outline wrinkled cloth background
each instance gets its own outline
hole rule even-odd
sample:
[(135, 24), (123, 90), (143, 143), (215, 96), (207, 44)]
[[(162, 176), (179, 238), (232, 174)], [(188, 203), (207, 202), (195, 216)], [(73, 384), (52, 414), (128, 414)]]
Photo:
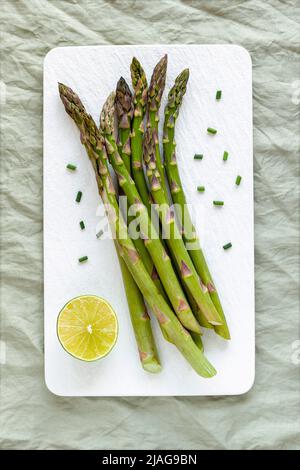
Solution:
[[(193, 0), (171, 1), (121, 1), (1, 0), (1, 240), (1, 326), (0, 445), (2, 449), (148, 449), (299, 449), (299, 365), (300, 359), (298, 285), (298, 267), (299, 135), (300, 76), (299, 71), (299, 1), (199, 1)], [(248, 49), (253, 61), (255, 192), (256, 300), (256, 380), (253, 389), (244, 396), (217, 398), (62, 398), (52, 395), (45, 386), (43, 372), (42, 153), (42, 101), (43, 57), (55, 46), (154, 43), (237, 43)]]

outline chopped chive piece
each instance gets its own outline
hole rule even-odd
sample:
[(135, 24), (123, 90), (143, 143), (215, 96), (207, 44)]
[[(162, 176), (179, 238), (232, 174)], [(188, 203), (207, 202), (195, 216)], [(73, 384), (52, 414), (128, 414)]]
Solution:
[(203, 158), (203, 154), (195, 154), (194, 157), (194, 159), (198, 160), (202, 160)]
[(222, 91), (221, 90), (217, 90), (216, 95), (216, 100), (220, 100), (222, 95)]
[(76, 165), (72, 164), (67, 164), (66, 168), (72, 171), (75, 171), (77, 169)]
[(228, 157), (228, 155), (229, 155), (227, 151), (224, 151), (223, 156), (223, 161), (227, 161)]
[(214, 205), (219, 206), (223, 206), (224, 205), (224, 201), (222, 201), (214, 200), (213, 203)]
[(104, 231), (102, 230), (100, 230), (96, 235), (97, 238), (99, 238), (103, 235)]
[(242, 178), (239, 174), (236, 178), (235, 184), (238, 186), (239, 186), (242, 179)]
[(80, 226), (81, 230), (84, 230), (85, 229), (85, 225), (83, 221), (80, 221)]
[(78, 202), (78, 204), (81, 200), (82, 196), (82, 192), (80, 191), (78, 191), (76, 198), (76, 202)]
[(226, 250), (232, 247), (232, 243), (230, 242), (226, 244), (223, 246), (223, 249)]
[(207, 130), (208, 133), (212, 134), (216, 134), (217, 132), (217, 130), (213, 128), (208, 127)]
[(197, 189), (198, 192), (204, 192), (205, 191), (205, 187), (203, 186), (198, 186)]
[(78, 259), (79, 263), (80, 263), (84, 262), (88, 260), (88, 256), (84, 256)]

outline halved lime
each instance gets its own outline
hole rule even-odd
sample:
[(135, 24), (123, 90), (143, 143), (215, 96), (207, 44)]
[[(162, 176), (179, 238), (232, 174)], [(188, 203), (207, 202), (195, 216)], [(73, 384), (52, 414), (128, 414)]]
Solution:
[(67, 352), (76, 358), (85, 361), (94, 361), (107, 355), (112, 349), (116, 342), (118, 334), (118, 323), (116, 315), (111, 306), (102, 298), (92, 295), (83, 295), (70, 300), (63, 308), (59, 314), (57, 322), (57, 332), (60, 343)]

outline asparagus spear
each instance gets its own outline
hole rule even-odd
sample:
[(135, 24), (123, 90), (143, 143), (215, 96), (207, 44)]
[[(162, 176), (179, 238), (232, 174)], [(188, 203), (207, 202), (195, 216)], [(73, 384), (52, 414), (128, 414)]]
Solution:
[(132, 157), (132, 175), (144, 204), (147, 208), (150, 215), (151, 213), (151, 203), (153, 202), (149, 191), (144, 173), (143, 164), (143, 149), (144, 121), (148, 96), (148, 86), (145, 73), (139, 61), (134, 56), (130, 68), (131, 70), (132, 84), (135, 91), (134, 98), (134, 114), (131, 137)]
[[(151, 165), (155, 165), (157, 172), (157, 176), (160, 176), (160, 189), (159, 194), (152, 192), (152, 195), (155, 202), (159, 204), (164, 204), (165, 210), (168, 203), (168, 195), (164, 173), (164, 166), (161, 159), (159, 145), (158, 135), (159, 109), (165, 85), (167, 64), (167, 56), (165, 55), (158, 63), (154, 69), (151, 80), (148, 96), (148, 120), (147, 127), (151, 129), (151, 132), (147, 129), (148, 135), (151, 135), (155, 145), (155, 156), (153, 155), (155, 162), (151, 162)], [(200, 308), (193, 312), (199, 315), (197, 316), (200, 318), (203, 325), (209, 327), (210, 323), (216, 325), (221, 323), (221, 319), (218, 314), (213, 305), (210, 305), (210, 310), (215, 310), (214, 314), (210, 317), (208, 316), (209, 312), (197, 297), (197, 303)], [(204, 298), (206, 295), (206, 303), (211, 304), (208, 293), (204, 291)], [(194, 281), (194, 291), (187, 287), (192, 294), (196, 295), (196, 285)], [(173, 253), (178, 253), (175, 245), (174, 247)], [(169, 245), (172, 244), (172, 236), (170, 236)], [(176, 229), (176, 221), (174, 225), (175, 235)], [(179, 267), (181, 270), (181, 263)], [(192, 280), (188, 282), (191, 284)]]
[(134, 115), (132, 125), (131, 140), (132, 162), (132, 175), (139, 193), (144, 204), (150, 213), (150, 208), (149, 193), (143, 169), (142, 146), (144, 130), (144, 125), (143, 121), (145, 115), (147, 99), (148, 87), (146, 76), (144, 71), (139, 61), (134, 57), (132, 60), (130, 68), (131, 71), (132, 83), (134, 90)]
[(106, 153), (102, 138), (91, 116), (87, 114), (78, 96), (69, 88), (59, 83), (59, 92), (66, 111), (73, 119), (80, 131), (81, 141), (85, 147), (92, 163), (94, 169), (100, 195), (105, 206), (112, 232), (116, 234), (116, 241), (119, 253), (122, 257), (142, 293), (162, 327), (182, 354), (198, 374), (204, 377), (213, 377), (216, 373), (214, 368), (196, 345), (188, 332), (182, 325), (157, 289), (146, 270), (131, 240), (128, 236), (127, 228), (120, 213), (112, 181), (108, 170)]
[(144, 159), (147, 170), (147, 174), (151, 192), (154, 200), (159, 208), (159, 215), (163, 229), (167, 235), (166, 240), (181, 275), (182, 282), (195, 300), (206, 320), (213, 325), (221, 325), (222, 323), (218, 313), (213, 304), (209, 295), (208, 290), (200, 280), (181, 236), (175, 217), (173, 209), (169, 205), (165, 193), (162, 187), (161, 177), (156, 165), (155, 141), (151, 127), (148, 127), (145, 132), (144, 145)]
[(164, 173), (164, 167), (161, 156), (160, 152), (158, 134), (159, 114), (159, 110), (163, 93), (165, 87), (167, 66), (167, 55), (164, 55), (156, 65), (153, 71), (150, 83), (148, 95), (148, 110), (147, 127), (151, 128), (155, 144), (155, 148), (156, 166), (160, 176), (161, 184), (163, 191), (168, 199), (168, 195)]
[[(168, 102), (165, 109), (164, 132), (163, 142), (166, 171), (173, 201), (175, 206), (178, 210), (177, 215), (182, 228), (183, 237), (186, 245), (191, 247), (189, 253), (198, 274), (206, 287), (222, 321), (222, 325), (214, 326), (216, 332), (225, 339), (230, 339), (230, 334), (220, 300), (198, 239), (194, 225), (192, 223), (181, 181), (178, 169), (175, 150), (176, 146), (174, 135), (175, 133), (175, 125), (186, 88), (189, 76), (189, 70), (185, 68), (176, 79), (174, 85), (171, 89), (168, 96)], [(202, 320), (201, 324), (207, 327)]]
[(164, 288), (177, 315), (184, 326), (190, 330), (200, 333), (201, 331), (199, 324), (191, 310), (185, 295), (174, 271), (171, 260), (167, 254), (154, 226), (151, 221), (146, 206), (143, 204), (134, 182), (128, 172), (118, 151), (114, 136), (114, 106), (115, 94), (111, 93), (104, 105), (101, 112), (100, 123), (100, 127), (105, 137), (107, 151), (110, 162), (115, 171), (120, 186), (126, 195), (128, 199), (129, 204), (137, 209), (141, 235), (152, 259)]

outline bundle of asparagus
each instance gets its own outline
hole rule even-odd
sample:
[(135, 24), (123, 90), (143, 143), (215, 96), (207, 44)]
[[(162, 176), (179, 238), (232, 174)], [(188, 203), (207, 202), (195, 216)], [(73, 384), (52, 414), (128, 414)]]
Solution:
[[(110, 94), (101, 111), (99, 128), (88, 113), (77, 95), (68, 86), (59, 83), (59, 92), (66, 111), (74, 121), (80, 132), (81, 142), (85, 147), (94, 169), (99, 192), (105, 207), (114, 238), (119, 259), (133, 328), (143, 368), (150, 372), (159, 372), (161, 368), (147, 309), (148, 306), (158, 321), (165, 339), (174, 344), (198, 374), (204, 377), (213, 377), (216, 372), (203, 353), (202, 332), (201, 326), (215, 329), (216, 333), (229, 340), (230, 335), (218, 295), (189, 215), (183, 219), (182, 215), (186, 209), (186, 202), (176, 162), (174, 133), (175, 124), (186, 88), (189, 75), (187, 68), (178, 76), (173, 87), (169, 92), (165, 115), (163, 145), (165, 162), (161, 157), (158, 133), (159, 111), (166, 80), (167, 55), (155, 66), (148, 91), (146, 75), (138, 60), (134, 57), (130, 66), (134, 95), (122, 76), (118, 81), (116, 91)], [(119, 193), (126, 196), (129, 204), (129, 213), (122, 213), (109, 170), (109, 161), (117, 177)], [(174, 204), (170, 205), (169, 192)], [(157, 213), (153, 215), (153, 206)]]

